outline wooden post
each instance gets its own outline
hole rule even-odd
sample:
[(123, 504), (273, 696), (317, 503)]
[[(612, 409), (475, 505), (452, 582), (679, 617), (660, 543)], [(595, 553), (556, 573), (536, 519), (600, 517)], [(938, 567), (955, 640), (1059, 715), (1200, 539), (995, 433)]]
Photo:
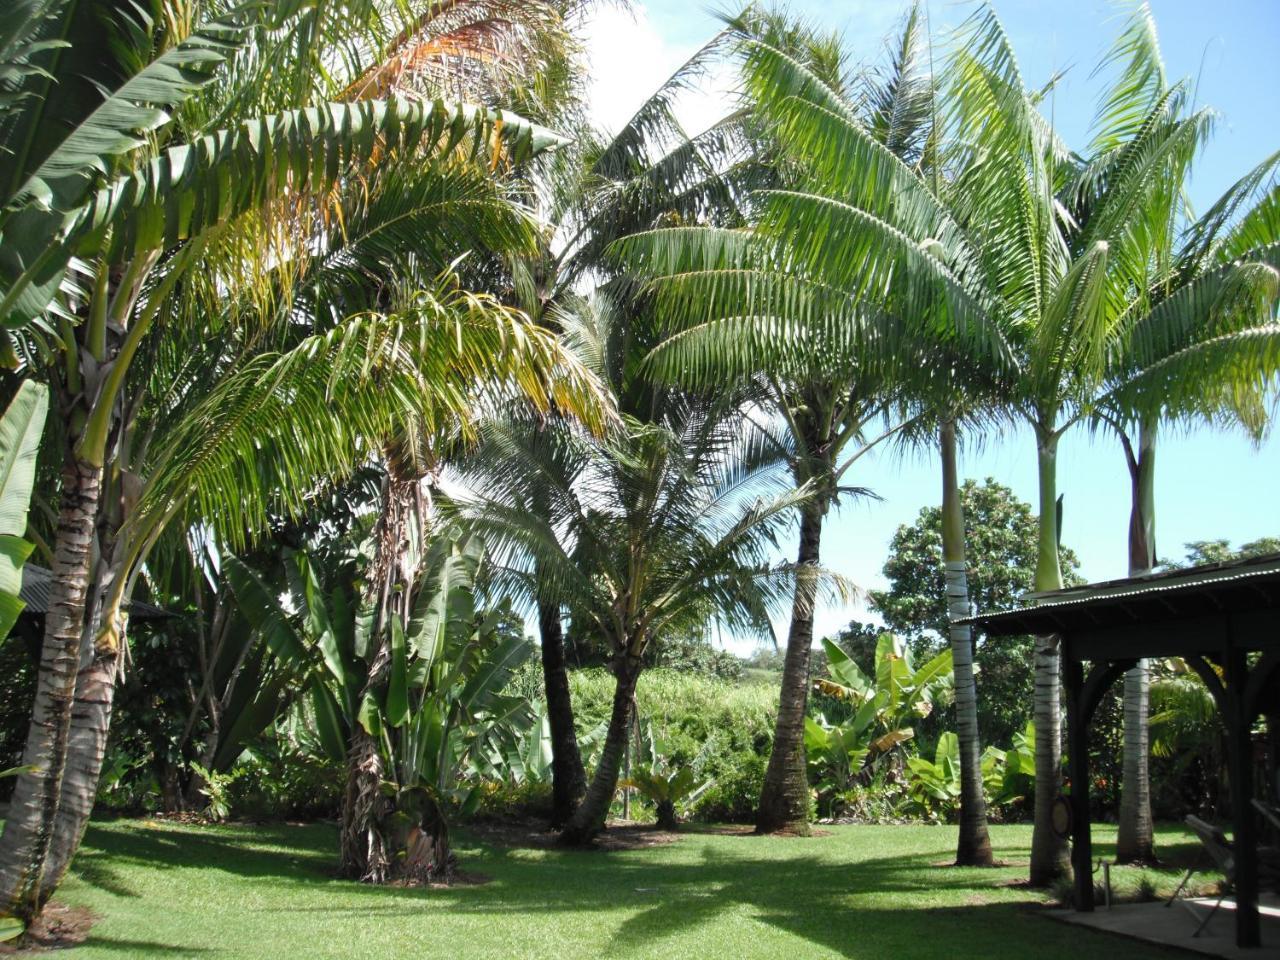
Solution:
[(1093, 895), (1091, 835), (1089, 808), (1088, 717), (1085, 710), (1083, 672), (1082, 664), (1074, 655), (1070, 639), (1064, 636), (1062, 645), (1064, 686), (1067, 693), (1068, 761), (1071, 790), (1070, 796), (1072, 844), (1071, 855), (1076, 911), (1092, 912), (1094, 908)]
[(1239, 947), (1260, 947), (1260, 924), (1258, 908), (1258, 891), (1257, 834), (1251, 800), (1253, 792), (1253, 765), (1251, 737), (1252, 715), (1245, 702), (1248, 676), (1247, 654), (1229, 645), (1227, 653), (1226, 698), (1229, 710), (1227, 721), (1230, 741), (1229, 766), (1233, 821), (1233, 850), (1236, 872), (1236, 942)]

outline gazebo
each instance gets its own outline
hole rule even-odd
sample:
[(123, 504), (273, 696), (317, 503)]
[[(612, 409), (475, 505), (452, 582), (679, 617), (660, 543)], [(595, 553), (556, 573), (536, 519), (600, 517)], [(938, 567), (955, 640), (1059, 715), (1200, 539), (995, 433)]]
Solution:
[(1031, 607), (967, 619), (991, 636), (1057, 634), (1061, 639), (1063, 679), (1067, 705), (1070, 822), (1076, 910), (1093, 910), (1091, 829), (1089, 807), (1088, 731), (1095, 710), (1108, 687), (1141, 658), (1181, 657), (1205, 682), (1213, 696), (1227, 732), (1236, 878), (1236, 939), (1239, 947), (1259, 947), (1257, 828), (1252, 802), (1255, 792), (1251, 731), (1255, 720), (1265, 714), (1273, 736), (1280, 721), (1280, 553), (1031, 595)]

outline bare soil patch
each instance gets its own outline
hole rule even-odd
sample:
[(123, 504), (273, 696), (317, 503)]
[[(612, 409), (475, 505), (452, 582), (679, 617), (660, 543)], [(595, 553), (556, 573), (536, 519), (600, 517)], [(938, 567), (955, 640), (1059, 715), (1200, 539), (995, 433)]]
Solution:
[(90, 930), (99, 917), (87, 908), (67, 905), (58, 901), (52, 901), (45, 907), (40, 916), (18, 940), (0, 943), (0, 955), (20, 957), (32, 956), (49, 951), (74, 947), (84, 942)]

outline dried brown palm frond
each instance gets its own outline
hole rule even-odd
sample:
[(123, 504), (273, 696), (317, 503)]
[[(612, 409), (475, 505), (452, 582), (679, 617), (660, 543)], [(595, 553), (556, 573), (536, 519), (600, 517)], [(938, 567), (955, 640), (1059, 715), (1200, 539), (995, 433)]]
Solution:
[(390, 41), (378, 60), (343, 91), (341, 99), (350, 100), (385, 97), (391, 93), (488, 101), (525, 81), (552, 55), (569, 49), (572, 42), (561, 11), (554, 4), (533, 0), (441, 0), (430, 5)]

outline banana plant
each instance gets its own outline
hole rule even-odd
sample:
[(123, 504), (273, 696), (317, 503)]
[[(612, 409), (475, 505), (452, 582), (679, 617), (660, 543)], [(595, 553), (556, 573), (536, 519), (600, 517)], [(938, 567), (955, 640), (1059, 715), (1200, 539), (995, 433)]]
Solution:
[(911, 719), (930, 716), (935, 706), (947, 703), (953, 692), (951, 650), (947, 649), (917, 668), (901, 639), (887, 632), (877, 640), (874, 676), (865, 673), (845, 650), (829, 639), (822, 640), (828, 660), (828, 677), (815, 680), (815, 692), (852, 705), (852, 716), (842, 722), (829, 721), (823, 713), (805, 719), (805, 746), (811, 779), (817, 786), (819, 805), (830, 812), (838, 797), (859, 782), (866, 784), (878, 760), (915, 736)]
[(476, 605), (475, 584), (484, 553), (481, 540), (443, 530), (427, 545), (408, 623), (391, 616), (389, 660), (371, 643), (372, 605), (357, 597), (353, 583), (328, 586), (305, 552), (291, 555), (286, 603), (261, 575), (233, 557), (227, 560), (228, 576), (243, 614), (261, 636), (275, 663), (275, 682), (250, 703), (244, 715), (231, 723), (228, 742), (218, 749), (219, 763), (233, 761), (248, 737), (262, 732), (283, 710), (293, 711), (296, 728), (315, 731), (305, 744), (337, 763), (345, 761), (352, 732), (359, 727), (377, 743), (381, 775), (373, 828), (388, 855), (390, 874), (406, 879), (429, 880), (446, 873), (452, 860), (445, 815), (449, 808), (472, 809), (480, 797), (478, 785), (469, 773), (509, 725), (528, 726), (533, 715), (527, 699), (502, 693), (515, 670), (532, 654), (532, 644), (499, 628), (508, 611), (500, 604), (482, 612)]
[(828, 677), (815, 680), (816, 692), (853, 703), (858, 710), (869, 709), (881, 728), (887, 730), (904, 727), (914, 718), (927, 718), (937, 706), (945, 706), (954, 696), (954, 680), (951, 650), (944, 650), (917, 668), (909, 651), (897, 635), (886, 632), (878, 638), (875, 654), (874, 677), (869, 677), (839, 645), (828, 639), (822, 640), (828, 659)]
[[(934, 818), (941, 816), (950, 817), (959, 810), (961, 790), (960, 747), (959, 739), (955, 733), (947, 731), (939, 739), (933, 760), (923, 757), (912, 757), (907, 760), (909, 782), (908, 791), (911, 803), (917, 813)], [(1013, 745), (1006, 751), (989, 745), (980, 757), (985, 800), (988, 806), (998, 806), (1018, 801), (1028, 796), (1034, 781), (1034, 725), (1029, 725), (1027, 730), (1015, 736)]]
[(39, 446), (48, 406), (48, 392), (44, 386), (33, 381), (23, 381), (0, 422), (0, 642), (6, 637), (24, 607), (20, 595), (23, 565), (33, 545), (24, 538)]

